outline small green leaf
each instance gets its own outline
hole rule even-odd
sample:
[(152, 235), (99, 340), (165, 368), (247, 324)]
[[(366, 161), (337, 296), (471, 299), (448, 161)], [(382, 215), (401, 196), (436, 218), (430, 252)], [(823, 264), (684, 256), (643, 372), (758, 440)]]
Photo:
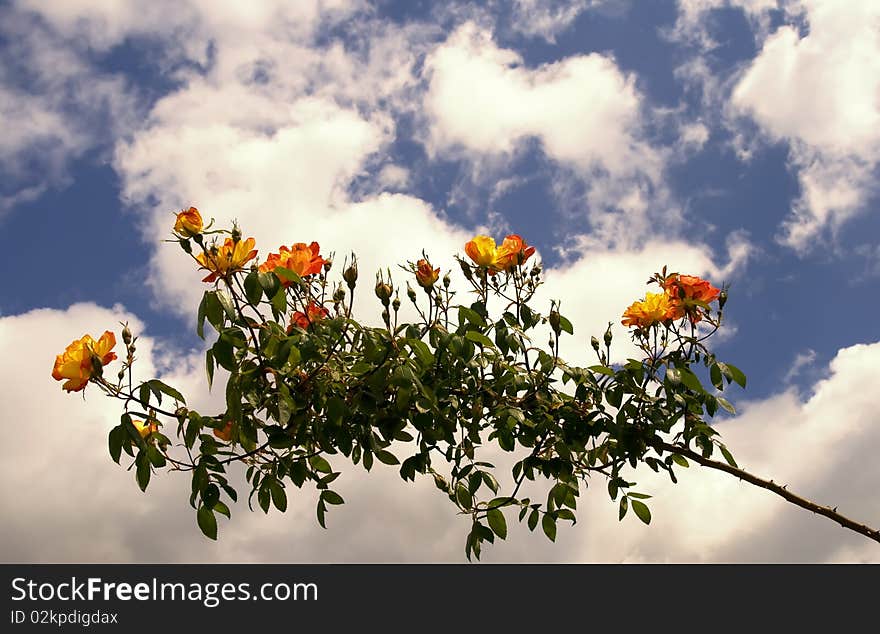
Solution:
[(456, 489), (456, 496), (459, 503), (464, 510), (470, 510), (472, 506), (472, 497), (468, 489), (464, 484), (460, 482)]
[(555, 542), (557, 530), (555, 519), (550, 513), (545, 513), (542, 519), (542, 527), (546, 536), (551, 540), (549, 541)]
[(685, 457), (678, 454), (671, 454), (671, 460), (680, 466), (685, 468), (689, 468), (689, 463)]
[(628, 497), (624, 496), (620, 498), (619, 507), (619, 521), (624, 518), (628, 510)]
[(492, 348), (494, 345), (488, 337), (477, 331), (470, 330), (465, 333), (465, 338), (470, 341), (478, 344), (484, 347)]
[(498, 508), (495, 508), (488, 511), (487, 516), (488, 523), (493, 532), (501, 539), (505, 539), (507, 534), (507, 526), (505, 517), (502, 511)]
[(651, 518), (651, 514), (649, 508), (642, 502), (638, 500), (631, 500), (631, 505), (634, 512), (642, 522), (646, 524), (650, 524)]
[(213, 511), (205, 506), (200, 506), (197, 512), (197, 523), (204, 535), (213, 540), (217, 540), (217, 522), (215, 517)]
[(596, 373), (597, 373), (613, 377), (615, 373), (613, 369), (609, 367), (601, 365), (594, 365), (587, 368)]
[(718, 446), (723, 456), (729, 465), (733, 467), (738, 468), (738, 466), (732, 455), (726, 447), (725, 445), (719, 443)]
[(722, 397), (716, 396), (715, 398), (719, 405), (727, 411), (732, 414), (736, 414), (736, 411), (733, 405), (728, 401)]
[(321, 493), (321, 499), (327, 503), (333, 505), (340, 505), (344, 504), (344, 499), (337, 493), (331, 490), (326, 490)]
[(528, 526), (531, 531), (534, 531), (537, 526), (540, 516), (538, 509), (533, 509), (529, 515), (528, 522)]
[(384, 450), (378, 450), (374, 452), (377, 459), (384, 464), (389, 465), (395, 465), (399, 464), (399, 460), (395, 455), (388, 451)]
[(270, 481), (269, 487), (273, 503), (278, 510), (282, 512), (285, 512), (287, 508), (287, 497), (284, 489), (276, 479), (272, 478)]

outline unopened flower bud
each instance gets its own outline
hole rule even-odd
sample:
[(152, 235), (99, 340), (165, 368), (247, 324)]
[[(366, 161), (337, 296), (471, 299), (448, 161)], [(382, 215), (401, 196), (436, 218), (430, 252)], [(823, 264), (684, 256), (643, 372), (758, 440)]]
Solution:
[(400, 307), (401, 303), (399, 296), (397, 294), (392, 302), (392, 309), (396, 312), (394, 313), (398, 312)]
[(383, 305), (387, 307), (394, 289), (391, 285), (385, 282), (380, 272), (377, 272), (376, 279), (376, 284), (374, 290), (377, 297), (382, 301)]
[(123, 324), (122, 337), (124, 344), (127, 346), (132, 343), (132, 334), (127, 324)]
[(606, 346), (610, 346), (611, 344), (613, 335), (612, 334), (610, 324), (608, 328), (604, 334), (604, 341)]
[(329, 272), (333, 264), (333, 260), (330, 258), (328, 258), (324, 260), (324, 262), (323, 267), (325, 272)]
[(232, 239), (234, 243), (241, 242), (242, 234), (237, 222), (233, 224), (233, 228), (231, 234)]
[(409, 283), (408, 281), (407, 284), (407, 295), (410, 301), (415, 304), (417, 301), (417, 297), (416, 293)]
[(357, 261), (353, 257), (351, 265), (348, 266), (343, 273), (343, 278), (346, 282), (350, 290), (354, 290), (358, 276), (358, 272)]
[(468, 263), (463, 260), (459, 260), (460, 267), (465, 277), (468, 281), (471, 281), (473, 277), (471, 267)]
[(341, 302), (345, 297), (346, 293), (345, 289), (341, 286), (337, 286), (336, 290), (334, 291), (333, 298), (334, 302)]
[(598, 352), (600, 348), (600, 343), (598, 339), (594, 336), (592, 336), (591, 339), (591, 344), (593, 349)]
[(726, 290), (722, 290), (718, 297), (718, 302), (719, 310), (723, 309), (726, 302), (728, 298), (728, 294)]
[(542, 268), (540, 264), (535, 264), (532, 268), (530, 272), (530, 276), (532, 277), (536, 277), (540, 275), (542, 271)]
[(558, 335), (561, 332), (560, 315), (557, 311), (554, 310), (549, 313), (548, 320), (554, 332)]
[(120, 369), (117, 375), (118, 380), (121, 381), (122, 381), (125, 375), (125, 369), (123, 368), (121, 369)]
[(442, 280), (442, 281), (444, 288), (449, 288), (451, 281), (450, 274), (447, 272), (444, 276)]

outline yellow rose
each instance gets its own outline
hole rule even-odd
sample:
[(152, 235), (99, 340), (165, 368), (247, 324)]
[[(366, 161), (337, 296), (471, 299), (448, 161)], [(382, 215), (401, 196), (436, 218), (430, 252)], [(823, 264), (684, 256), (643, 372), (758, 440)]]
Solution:
[(52, 376), (55, 380), (67, 380), (62, 387), (66, 391), (70, 392), (83, 390), (95, 372), (95, 362), (103, 366), (117, 358), (112, 349), (116, 343), (115, 336), (111, 331), (107, 331), (96, 341), (88, 334), (68, 345), (64, 352), (56, 357), (53, 369)]
[(174, 227), (174, 232), (183, 238), (189, 238), (201, 233), (203, 229), (203, 220), (198, 210), (194, 207), (191, 207), (176, 214), (176, 221)]
[(256, 245), (254, 238), (236, 242), (231, 238), (227, 238), (222, 246), (212, 246), (207, 250), (200, 254), (196, 258), (203, 268), (211, 272), (202, 281), (207, 282), (213, 282), (219, 278), (227, 279), (232, 274), (243, 269), (244, 264), (256, 257), (257, 251), (252, 248)]

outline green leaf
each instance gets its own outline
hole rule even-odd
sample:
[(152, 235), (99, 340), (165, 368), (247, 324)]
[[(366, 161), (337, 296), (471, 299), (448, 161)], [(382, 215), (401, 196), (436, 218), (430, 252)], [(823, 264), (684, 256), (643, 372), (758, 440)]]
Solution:
[(456, 496), (459, 503), (464, 510), (470, 510), (472, 506), (472, 497), (468, 489), (463, 483), (459, 482), (459, 483), (456, 489)]
[(479, 327), (485, 327), (486, 323), (482, 316), (474, 310), (459, 305), (458, 309), (460, 318), (463, 317), (471, 323)]
[(733, 467), (738, 468), (738, 466), (732, 455), (726, 447), (725, 445), (719, 443), (718, 446), (723, 456), (729, 465)]
[(501, 539), (505, 539), (507, 535), (507, 526), (505, 517), (502, 511), (498, 508), (495, 508), (488, 511), (487, 516), (488, 523), (493, 532)]
[(614, 370), (609, 367), (601, 365), (594, 365), (587, 368), (596, 373), (602, 374), (613, 377), (615, 376)]
[(221, 367), (231, 372), (235, 370), (237, 365), (232, 345), (225, 339), (219, 338), (212, 347), (212, 353), (214, 358)]
[(211, 349), (207, 349), (206, 352), (205, 364), (209, 390), (212, 388), (213, 379), (215, 366), (213, 354)]
[(201, 495), (202, 499), (203, 505), (209, 509), (213, 509), (219, 500), (220, 494), (219, 489), (216, 485), (212, 483), (205, 488)]
[(234, 321), (236, 318), (236, 311), (231, 297), (227, 291), (219, 288), (215, 293), (219, 302), (230, 321)]
[(713, 385), (718, 389), (723, 389), (723, 377), (717, 363), (713, 363), (710, 367), (710, 378)]
[(312, 467), (315, 471), (326, 473), (331, 473), (332, 469), (328, 461), (318, 454), (309, 458), (309, 462)]
[(245, 277), (244, 283), (245, 295), (249, 303), (256, 306), (259, 302), (262, 296), (263, 290), (259, 280), (259, 272), (253, 271)]
[(671, 460), (680, 466), (685, 468), (689, 468), (689, 464), (685, 457), (678, 454), (671, 454)]
[(294, 271), (284, 267), (276, 267), (274, 270), (275, 275), (277, 275), (281, 279), (287, 281), (292, 282), (303, 287), (304, 283), (301, 277)]
[(118, 425), (110, 430), (108, 437), (109, 452), (113, 460), (118, 464), (121, 456), (122, 447), (127, 439), (128, 435), (125, 429), (122, 425)]
[(227, 518), (231, 518), (231, 514), (229, 509), (227, 505), (221, 501), (215, 502), (214, 509), (213, 507), (214, 512), (220, 513), (226, 516)]
[(204, 535), (213, 540), (217, 540), (217, 522), (215, 517), (213, 511), (205, 506), (200, 506), (197, 512), (197, 523)]
[(557, 530), (555, 519), (550, 513), (545, 513), (542, 519), (542, 527), (545, 534), (550, 540), (550, 541), (555, 542)]
[(201, 300), (198, 308), (197, 321), (197, 335), (202, 339), (204, 339), (204, 322), (206, 315), (206, 305), (207, 291), (203, 296)]
[(208, 321), (218, 332), (222, 329), (223, 323), (223, 316), (224, 310), (216, 291), (209, 291), (204, 295), (205, 311), (205, 315)]
[(634, 512), (642, 522), (646, 524), (650, 524), (651, 518), (651, 514), (649, 508), (642, 502), (638, 500), (631, 500), (631, 505)]
[(151, 475), (151, 466), (146, 450), (142, 450), (137, 454), (136, 461), (136, 480), (141, 490), (145, 491), (149, 483)]
[(287, 508), (287, 497), (284, 489), (276, 479), (272, 478), (269, 485), (272, 500), (276, 508), (281, 512), (285, 512)]
[(148, 380), (151, 389), (157, 390), (169, 396), (179, 402), (185, 404), (185, 399), (179, 391), (156, 379)]
[(287, 299), (285, 287), (279, 287), (277, 291), (271, 300), (271, 304), (274, 310), (278, 313), (284, 313), (287, 308)]
[(377, 459), (384, 464), (389, 465), (395, 465), (399, 464), (399, 460), (395, 455), (388, 451), (384, 450), (378, 450), (374, 452)]
[(619, 521), (624, 518), (628, 510), (628, 497), (624, 496), (620, 498), (619, 507)]
[(474, 343), (480, 344), (482, 346), (491, 348), (495, 346), (492, 341), (486, 336), (479, 332), (472, 330), (470, 330), (465, 333), (465, 338), (470, 341)]
[(534, 531), (537, 526), (540, 516), (538, 509), (533, 509), (530, 514), (528, 520), (528, 526), (531, 531)]
[(416, 339), (408, 339), (407, 343), (418, 360), (422, 368), (426, 369), (432, 365), (434, 361), (434, 357), (430, 349), (423, 341)]
[(727, 411), (732, 414), (736, 414), (736, 411), (733, 405), (728, 401), (722, 397), (716, 395), (716, 399), (717, 403)]
[(733, 365), (727, 363), (727, 367), (732, 375), (733, 380), (743, 388), (745, 388), (747, 380), (746, 376), (740, 369)]
[(571, 322), (565, 316), (559, 315), (560, 329), (571, 335), (575, 334), (574, 333), (573, 326)]
[(691, 371), (685, 368), (679, 369), (681, 376), (681, 382), (690, 389), (696, 392), (704, 392), (704, 389), (697, 376)]
[(344, 504), (344, 499), (337, 493), (329, 489), (322, 492), (321, 497), (326, 503), (333, 505), (340, 505)]

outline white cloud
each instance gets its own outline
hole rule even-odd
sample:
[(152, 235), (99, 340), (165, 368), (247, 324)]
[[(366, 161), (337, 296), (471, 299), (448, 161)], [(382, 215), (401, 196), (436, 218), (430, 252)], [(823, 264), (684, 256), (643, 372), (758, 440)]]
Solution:
[(549, 42), (554, 42), (557, 35), (568, 29), (579, 15), (589, 8), (603, 4), (603, 0), (527, 0), (513, 0), (510, 10), (513, 29), (526, 36), (541, 37)]
[[(679, 75), (702, 86), (707, 105), (718, 106), (725, 102), (726, 125), (734, 131), (741, 158), (748, 159), (752, 143), (744, 138), (741, 124), (744, 117), (752, 119), (771, 141), (789, 142), (791, 168), (796, 172), (801, 192), (781, 226), (779, 241), (803, 253), (811, 248), (829, 232), (833, 237), (845, 222), (866, 210), (877, 190), (875, 182), (880, 157), (880, 43), (876, 30), (880, 21), (880, 6), (872, 0), (853, 0), (844, 7), (832, 0), (793, 0), (783, 3), (764, 1), (727, 3), (720, 0), (682, 0), (675, 36), (686, 41), (688, 34), (707, 34), (711, 10), (723, 6), (739, 6), (750, 16), (760, 51), (740, 72), (726, 78), (710, 71), (702, 56), (713, 47), (710, 36), (695, 38), (704, 40), (700, 56), (681, 67)], [(781, 8), (787, 22), (770, 33), (769, 11)]]
[(635, 84), (635, 77), (621, 71), (613, 59), (596, 53), (573, 56), (534, 68), (526, 67), (517, 51), (498, 47), (488, 30), (467, 21), (428, 55), (423, 70), (429, 86), (423, 98), (427, 132), (424, 142), (430, 155), (463, 160), (471, 167), (474, 182), (494, 182), (507, 173), (510, 163), (536, 143), (553, 165), (552, 187), (561, 205), (575, 210), (576, 220), (586, 233), (585, 215), (590, 223), (589, 230), (610, 242), (624, 239), (636, 243), (661, 223), (665, 231), (675, 226), (680, 217), (661, 180), (668, 150), (651, 145), (643, 137), (646, 120), (643, 99)]
[(499, 48), (492, 40), (490, 33), (468, 22), (450, 36), (446, 42), (434, 50), (424, 64), (430, 85), (424, 101), (430, 123), (429, 150), (434, 153), (460, 148), (486, 154), (508, 154), (514, 152), (522, 141), (530, 137), (539, 139), (546, 154), (554, 160), (571, 164), (584, 171), (599, 169), (618, 175), (642, 169), (656, 171), (660, 159), (636, 137), (640, 123), (641, 98), (632, 78), (619, 70), (612, 59), (596, 54), (572, 57), (534, 69), (524, 68), (520, 56), (512, 50)]

